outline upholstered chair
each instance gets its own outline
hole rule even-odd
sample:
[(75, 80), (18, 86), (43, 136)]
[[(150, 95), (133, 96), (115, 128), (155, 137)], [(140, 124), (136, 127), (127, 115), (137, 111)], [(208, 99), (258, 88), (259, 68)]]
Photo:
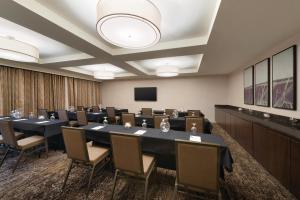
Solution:
[(197, 117), (203, 117), (200, 111), (201, 110), (188, 110), (188, 116)]
[(184, 189), (185, 191), (206, 192), (214, 194), (219, 198), (221, 197), (219, 181), (220, 163), (220, 149), (219, 145), (187, 141), (176, 140), (176, 178), (173, 199), (175, 199), (179, 189)]
[(58, 113), (59, 119), (64, 121), (68, 121), (69, 125), (69, 126), (74, 127), (78, 126), (78, 122), (76, 121), (70, 121), (69, 119), (68, 112), (65, 110), (59, 110), (57, 111)]
[(152, 116), (152, 108), (142, 108), (142, 115), (148, 116)]
[(114, 166), (115, 166), (115, 173), (112, 194), (110, 199), (113, 199), (117, 179), (119, 175), (125, 175), (131, 177), (133, 177), (144, 180), (145, 182), (144, 199), (147, 199), (148, 181), (150, 176), (152, 172), (155, 167), (155, 160), (154, 156), (142, 154), (140, 138), (139, 136), (120, 133), (115, 132), (111, 134), (111, 142)]
[(175, 110), (176, 109), (165, 109), (165, 114), (171, 116), (173, 116), (173, 114)]
[(109, 149), (92, 145), (92, 143), (87, 143), (86, 140), (85, 133), (84, 129), (71, 127), (62, 127), (62, 132), (68, 158), (70, 159), (70, 163), (63, 184), (62, 188), (64, 189), (70, 173), (72, 168), (77, 165), (78, 166), (87, 166), (91, 168), (91, 173), (89, 179), (86, 195), (87, 197), (89, 191), (92, 179), (95, 173), (96, 166), (97, 167), (102, 169), (109, 161)]
[(199, 133), (203, 133), (204, 131), (204, 118), (202, 117), (185, 117), (186, 123), (186, 127), (185, 131), (187, 132), (191, 132), (191, 129), (193, 126), (194, 123), (197, 130), (196, 132)]
[(38, 112), (38, 116), (44, 116), (45, 119), (48, 119), (48, 110), (46, 109), (39, 109)]
[(130, 126), (135, 126), (135, 114), (133, 113), (122, 113), (122, 122), (124, 126), (126, 122), (127, 124), (128, 122), (132, 125)]
[(159, 129), (160, 127), (160, 125), (163, 119), (169, 119), (169, 116), (165, 115), (154, 115), (154, 128)]
[(19, 153), (19, 155), (15, 164), (12, 172), (14, 173), (21, 159), (24, 155), (24, 154), (31, 153), (38, 151), (45, 150), (46, 152), (47, 157), (48, 155), (48, 145), (47, 138), (40, 136), (37, 135), (24, 138), (19, 140), (16, 138), (20, 137), (15, 135), (21, 135), (14, 132), (13, 127), (13, 122), (11, 121), (0, 121), (0, 130), (2, 134), (3, 142), (5, 144), (6, 150), (4, 155), (0, 163), (0, 167), (1, 167), (9, 151), (11, 151)]

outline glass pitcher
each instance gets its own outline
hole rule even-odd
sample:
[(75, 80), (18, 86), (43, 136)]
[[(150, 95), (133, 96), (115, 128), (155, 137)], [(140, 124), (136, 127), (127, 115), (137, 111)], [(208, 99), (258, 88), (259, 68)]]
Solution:
[(103, 124), (105, 127), (106, 125), (107, 127), (108, 123), (107, 117), (104, 117)]
[(191, 128), (191, 132), (195, 134), (196, 133), (197, 133), (196, 123), (193, 123)]
[(142, 126), (145, 130), (147, 127), (146, 119), (143, 119), (143, 120)]

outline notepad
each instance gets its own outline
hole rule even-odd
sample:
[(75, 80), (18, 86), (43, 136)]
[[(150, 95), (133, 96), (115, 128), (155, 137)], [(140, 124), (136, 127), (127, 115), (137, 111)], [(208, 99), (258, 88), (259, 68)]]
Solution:
[(98, 130), (104, 128), (104, 126), (97, 126), (90, 129), (94, 130)]
[(201, 142), (201, 137), (199, 136), (190, 136), (190, 141)]
[(39, 121), (41, 122), (36, 122), (37, 124), (41, 124), (46, 123), (51, 121)]
[(1, 120), (6, 119), (11, 117), (3, 117), (1, 118), (0, 119)]
[(12, 120), (15, 121), (23, 121), (28, 119), (15, 119), (17, 120)]
[(145, 130), (139, 130), (134, 133), (136, 135), (142, 135), (147, 131)]

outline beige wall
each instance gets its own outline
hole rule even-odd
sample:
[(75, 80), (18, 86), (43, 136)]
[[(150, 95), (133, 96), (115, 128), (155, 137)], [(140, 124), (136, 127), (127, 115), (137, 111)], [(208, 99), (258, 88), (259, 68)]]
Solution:
[[(297, 74), (298, 79), (297, 82), (297, 105), (298, 109), (296, 111), (292, 111), (274, 108), (270, 107), (252, 106), (246, 105), (244, 104), (243, 83), (243, 68), (231, 74), (230, 75), (228, 81), (228, 101), (230, 105), (246, 108), (250, 108), (254, 110), (258, 110), (264, 112), (282, 115), (291, 117), (300, 118), (300, 94), (299, 90), (300, 86), (300, 72), (299, 68), (300, 54), (300, 50), (298, 47), (297, 54), (298, 65)], [(244, 66), (245, 67), (252, 65), (266, 58), (270, 57), (276, 53), (285, 49), (295, 44), (300, 46), (300, 34), (299, 34), (291, 38), (276, 45), (272, 48), (258, 56), (257, 58), (251, 61)], [(272, 67), (270, 68), (272, 71)], [(272, 106), (272, 101), (271, 104)], [(272, 66), (272, 62), (271, 65)]]
[[(202, 76), (195, 78), (186, 78), (166, 79), (144, 80), (109, 81), (104, 81), (102, 85), (102, 98), (103, 106), (115, 106), (129, 109), (129, 112), (138, 112), (143, 107), (150, 107), (154, 109), (173, 108), (188, 110), (186, 109), (200, 109), (206, 116), (209, 120), (214, 121), (214, 104), (227, 104), (227, 82), (228, 84), (227, 76)], [(140, 102), (134, 101), (134, 87), (157, 87), (157, 102)]]

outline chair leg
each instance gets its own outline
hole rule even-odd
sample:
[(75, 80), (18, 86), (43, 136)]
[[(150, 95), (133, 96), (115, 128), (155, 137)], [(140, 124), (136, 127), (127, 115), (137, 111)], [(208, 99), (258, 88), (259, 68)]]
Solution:
[(48, 147), (48, 140), (49, 139), (45, 138), (45, 148), (46, 158), (48, 158), (48, 150), (49, 152)]
[(72, 162), (70, 162), (68, 170), (66, 175), (64, 181), (62, 188), (63, 189), (64, 189), (68, 178), (72, 168), (73, 164), (73, 160), (70, 161)]
[(3, 163), (6, 158), (9, 151), (9, 147), (7, 147), (7, 148), (4, 155), (2, 159), (1, 158), (0, 167), (1, 167)]
[(117, 179), (118, 171), (116, 168), (114, 178), (113, 188), (111, 196), (111, 199), (113, 199), (114, 195), (115, 188)]
[(175, 200), (177, 196), (177, 191), (178, 187), (177, 184), (177, 180), (176, 178), (175, 185), (173, 193), (173, 198), (171, 199)]
[(95, 164), (92, 168), (92, 169), (89, 180), (86, 194), (86, 197), (88, 197), (88, 195), (90, 188), (91, 183), (94, 173), (96, 165)]
[(149, 199), (147, 198), (148, 196), (147, 197), (148, 185), (149, 177), (147, 177), (145, 181), (145, 185), (144, 196), (144, 200), (145, 200)]
[(24, 153), (24, 151), (22, 150), (19, 156), (13, 169), (12, 173), (14, 173), (17, 168), (18, 165)]

